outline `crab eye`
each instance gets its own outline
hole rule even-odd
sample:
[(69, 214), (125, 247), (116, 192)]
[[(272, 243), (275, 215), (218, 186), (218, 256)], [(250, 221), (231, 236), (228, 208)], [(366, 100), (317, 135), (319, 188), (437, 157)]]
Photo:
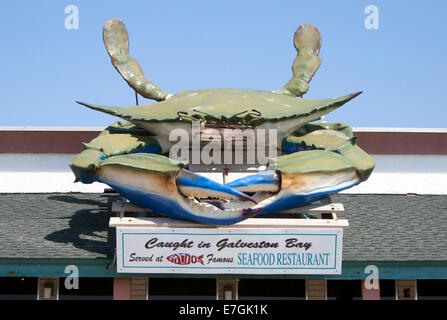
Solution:
[(252, 109), (250, 113), (249, 114), (249, 115), (253, 115), (257, 117), (261, 117), (262, 115), (263, 114), (259, 111), (255, 109)]

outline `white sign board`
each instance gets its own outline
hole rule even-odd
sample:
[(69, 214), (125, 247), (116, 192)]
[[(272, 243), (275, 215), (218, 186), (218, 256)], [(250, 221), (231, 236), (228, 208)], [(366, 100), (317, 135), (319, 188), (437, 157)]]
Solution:
[(173, 228), (117, 227), (117, 272), (134, 273), (240, 274), (341, 274), (343, 229), (284, 228)]

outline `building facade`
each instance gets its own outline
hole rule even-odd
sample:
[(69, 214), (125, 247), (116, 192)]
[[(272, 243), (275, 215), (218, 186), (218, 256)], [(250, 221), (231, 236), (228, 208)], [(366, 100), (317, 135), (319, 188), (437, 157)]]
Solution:
[[(359, 145), (374, 157), (378, 165), (367, 182), (332, 197), (332, 202), (343, 204), (345, 211), (342, 218), (349, 220), (349, 228), (344, 231), (342, 275), (293, 275), (145, 274), (117, 273), (115, 257), (116, 238), (115, 229), (109, 227), (109, 219), (120, 214), (112, 209), (112, 203), (121, 197), (100, 183), (89, 185), (74, 184), (68, 164), (73, 156), (81, 150), (81, 142), (89, 141), (99, 133), (99, 128), (17, 128), (5, 127), (0, 129), (0, 229), (0, 299), (260, 299), (446, 299), (447, 295), (447, 186), (447, 129), (403, 129), (359, 128), (355, 130)], [(140, 211), (126, 214), (135, 217), (148, 215)]]

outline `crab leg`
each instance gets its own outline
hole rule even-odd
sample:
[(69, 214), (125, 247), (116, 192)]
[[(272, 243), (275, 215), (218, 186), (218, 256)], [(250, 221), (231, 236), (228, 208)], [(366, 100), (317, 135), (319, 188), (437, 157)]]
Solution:
[(282, 145), (285, 152), (293, 152), (301, 150), (323, 150), (330, 151), (343, 156), (353, 164), (362, 181), (366, 181), (375, 166), (374, 159), (356, 144), (356, 137), (353, 136), (351, 128), (345, 124), (341, 123), (333, 124), (320, 124), (309, 126), (301, 129), (304, 134), (297, 136), (292, 135), (286, 138)]
[(321, 59), (318, 55), (321, 45), (321, 37), (320, 33), (316, 27), (310, 24), (302, 24), (297, 30), (294, 36), (294, 45), (298, 53), (298, 54), (293, 63), (292, 69), (293, 71), (293, 77), (284, 87), (276, 92), (281, 94), (285, 94), (297, 96), (302, 96), (308, 91), (309, 87), (308, 85), (321, 63)]
[(124, 23), (117, 19), (112, 19), (105, 23), (103, 30), (103, 39), (107, 50), (112, 60), (113, 65), (129, 85), (131, 87), (143, 97), (159, 101), (165, 100), (168, 94), (159, 88), (147, 79), (146, 79), (140, 66), (136, 60), (129, 56), (129, 44), (128, 33)]
[(71, 169), (74, 173), (76, 178), (75, 182), (79, 181), (87, 184), (95, 182), (94, 173), (100, 162), (109, 157), (118, 155), (138, 152), (153, 153), (160, 153), (161, 147), (155, 138), (139, 131), (137, 127), (129, 123), (123, 124), (118, 122), (105, 129), (99, 136), (88, 143), (83, 143), (84, 150), (73, 158), (70, 164)]

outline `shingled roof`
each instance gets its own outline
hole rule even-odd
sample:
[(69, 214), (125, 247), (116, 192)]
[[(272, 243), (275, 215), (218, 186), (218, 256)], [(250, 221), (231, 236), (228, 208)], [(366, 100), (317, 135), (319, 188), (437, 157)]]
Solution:
[(46, 258), (57, 259), (68, 258), (72, 259), (81, 258), (113, 258), (115, 243), (114, 230), (108, 227), (109, 218), (114, 215), (110, 210), (111, 201), (117, 198), (117, 194), (0, 194), (0, 240), (3, 245), (0, 248), (0, 258)]
[[(115, 245), (115, 229), (108, 227), (109, 218), (116, 215), (110, 211), (111, 202), (119, 197), (115, 193), (105, 194), (0, 194), (0, 258), (81, 259), (101, 259), (113, 257)], [(343, 261), (447, 261), (447, 222), (447, 195), (418, 196), (392, 195), (357, 195), (339, 194), (332, 198), (332, 202), (342, 202), (345, 207), (344, 217), (349, 220), (350, 228), (344, 232)]]

